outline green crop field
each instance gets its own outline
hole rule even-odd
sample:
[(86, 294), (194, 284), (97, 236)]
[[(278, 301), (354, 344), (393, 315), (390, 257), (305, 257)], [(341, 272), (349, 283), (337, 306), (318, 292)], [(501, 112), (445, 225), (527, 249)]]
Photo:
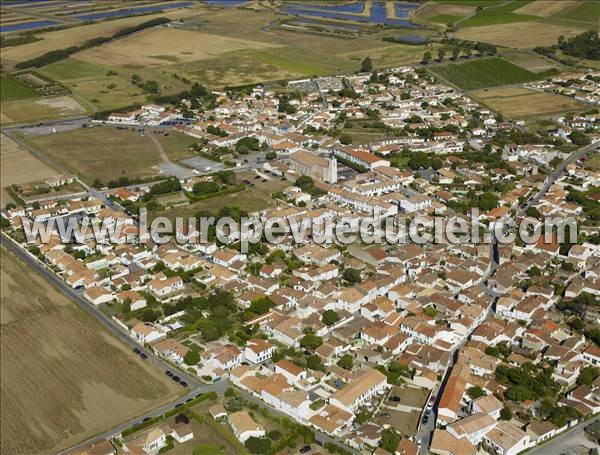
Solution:
[(596, 0), (588, 0), (582, 3), (577, 4), (572, 8), (567, 8), (552, 16), (553, 19), (559, 19), (565, 21), (579, 22), (594, 26), (598, 29), (598, 19), (600, 6)]
[(19, 81), (7, 75), (2, 75), (0, 79), (0, 101), (9, 101), (21, 99), (34, 98), (38, 96), (36, 92)]
[(501, 58), (490, 58), (461, 63), (454, 63), (432, 67), (430, 71), (462, 89), (469, 90), (491, 87), (502, 85), (521, 83), (538, 79), (539, 76), (525, 69), (511, 63)]
[(514, 13), (515, 10), (528, 4), (530, 0), (514, 0), (507, 4), (502, 4), (498, 6), (492, 6), (479, 11), (472, 17), (466, 20), (459, 25), (462, 27), (469, 27), (508, 23), (526, 21), (538, 19), (536, 16), (531, 15)]

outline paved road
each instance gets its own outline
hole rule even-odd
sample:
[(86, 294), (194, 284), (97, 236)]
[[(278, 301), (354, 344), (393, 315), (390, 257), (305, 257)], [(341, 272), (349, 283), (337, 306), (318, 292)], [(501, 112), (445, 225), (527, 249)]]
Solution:
[(575, 151), (561, 163), (558, 166), (548, 177), (541, 189), (521, 207), (517, 214), (522, 215), (526, 212), (528, 208), (537, 203), (554, 183), (565, 171), (568, 165), (572, 164), (583, 157), (591, 151), (600, 149), (600, 142), (596, 142), (583, 147)]
[(597, 416), (589, 420), (581, 423), (547, 443), (532, 449), (528, 452), (528, 455), (545, 455), (554, 454), (552, 455), (569, 454), (574, 453), (574, 449), (579, 445), (582, 445), (588, 448), (593, 448), (598, 446), (587, 439), (584, 434), (584, 429), (589, 425), (600, 420), (600, 416)]

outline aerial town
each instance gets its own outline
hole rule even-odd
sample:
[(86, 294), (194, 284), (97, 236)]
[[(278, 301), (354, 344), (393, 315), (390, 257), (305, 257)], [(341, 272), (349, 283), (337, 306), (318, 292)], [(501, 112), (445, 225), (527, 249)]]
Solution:
[[(356, 70), (270, 83), (249, 83), (237, 89), (214, 88), (195, 82), (188, 91), (55, 124), (28, 124), (24, 135), (3, 126), (3, 168), (10, 141), (40, 159), (36, 147), (47, 150), (50, 164), (60, 163), (45, 173), (31, 169), (26, 179), (2, 185), (10, 199), (2, 208), (2, 335), (24, 313), (35, 332), (10, 333), (16, 342), (2, 341), (2, 356), (29, 358), (23, 346), (32, 342), (49, 357), (88, 343), (90, 362), (72, 371), (71, 359), (63, 360), (67, 372), (93, 368), (94, 376), (121, 376), (118, 389), (88, 380), (84, 386), (120, 390), (115, 399), (96, 395), (80, 409), (103, 409), (107, 424), (79, 437), (62, 428), (64, 446), (40, 445), (48, 430), (30, 431), (31, 445), (24, 447), (16, 429), (8, 430), (7, 453), (125, 454), (297, 454), (501, 455), (566, 453), (598, 454), (600, 435), (600, 81), (600, 70), (584, 69), (519, 83), (503, 90), (530, 91), (580, 104), (582, 108), (562, 110), (542, 126), (489, 107), (487, 94), (467, 92), (421, 64), (380, 67), (367, 55)], [(77, 310), (74, 335), (56, 339), (60, 324), (48, 332), (48, 340), (61, 340), (52, 350), (31, 339), (46, 337), (42, 319), (59, 317), (68, 305)], [(251, 240), (249, 233), (217, 224), (201, 232), (195, 218), (225, 218), (262, 227), (274, 222), (283, 227), (274, 238), (265, 232)], [(118, 139), (152, 141), (161, 155), (150, 176), (140, 172), (153, 158), (136, 159)], [(350, 242), (341, 240), (348, 230), (320, 240), (319, 225), (371, 219), (373, 232), (360, 228)], [(61, 134), (73, 139), (69, 154), (89, 153), (89, 173), (54, 151)], [(459, 242), (438, 234), (438, 226), (459, 223), (478, 238)], [(113, 234), (102, 237), (91, 228), (80, 235), (61, 227), (87, 218)], [(107, 147), (79, 145), (74, 134), (109, 137)], [(169, 241), (160, 241), (153, 231), (158, 220), (168, 223)], [(44, 420), (52, 421), (58, 411), (40, 397)], [(17, 394), (20, 386), (9, 384), (3, 369), (2, 395)], [(183, 155), (173, 158), (170, 140), (185, 145)], [(419, 239), (399, 228), (419, 223)], [(114, 365), (113, 371), (92, 366), (94, 359)], [(550, 219), (570, 220), (561, 239), (562, 224), (548, 224)], [(195, 217), (192, 224), (169, 223), (179, 217)], [(1, 415), (26, 411), (11, 403)], [(364, 238), (377, 233), (387, 238), (375, 243)], [(30, 307), (8, 297), (19, 292)], [(106, 153), (114, 165), (96, 165)], [(65, 390), (74, 386), (70, 374), (65, 373)], [(22, 267), (8, 272), (10, 258)], [(47, 308), (45, 301), (56, 300), (59, 309)], [(507, 241), (492, 234), (516, 234)], [(521, 234), (537, 234), (529, 243)], [(82, 318), (94, 319), (89, 330)]]

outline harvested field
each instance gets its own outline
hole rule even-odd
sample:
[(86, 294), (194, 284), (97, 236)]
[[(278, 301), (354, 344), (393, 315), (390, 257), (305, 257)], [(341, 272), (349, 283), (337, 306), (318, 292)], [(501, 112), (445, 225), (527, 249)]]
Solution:
[[(216, 35), (192, 31), (164, 28), (153, 28), (114, 42), (79, 53), (76, 58), (89, 62), (102, 64), (109, 62), (116, 67), (137, 68), (165, 65), (169, 63), (186, 62), (214, 57), (228, 52), (249, 49), (261, 49), (273, 47), (277, 47), (277, 45), (257, 41), (243, 40)], [(168, 60), (163, 56), (169, 56)]]
[(0, 117), (2, 124), (9, 123), (28, 123), (37, 121), (77, 116), (85, 113), (85, 109), (78, 104), (73, 98), (66, 96), (58, 96), (60, 97), (38, 99), (34, 101), (28, 100), (17, 100), (2, 103), (2, 111)]
[(572, 26), (559, 25), (551, 23), (535, 21), (530, 21), (525, 25), (521, 23), (514, 23), (491, 25), (461, 29), (455, 34), (456, 38), (475, 41), (481, 41), (497, 45), (516, 48), (532, 48), (536, 46), (545, 46), (556, 44), (559, 36), (563, 35), (568, 38), (580, 34), (584, 29), (577, 29)]
[(430, 19), (435, 16), (443, 15), (452, 16), (460, 18), (465, 17), (474, 12), (476, 8), (475, 6), (464, 5), (460, 4), (448, 4), (428, 3), (418, 10), (417, 17)]
[(525, 52), (515, 51), (516, 52), (503, 54), (503, 58), (531, 72), (537, 73), (559, 67), (559, 64), (552, 60), (546, 58), (540, 55)]
[(109, 36), (124, 28), (142, 23), (157, 17), (167, 17), (173, 19), (189, 16), (192, 11), (200, 13), (207, 10), (200, 7), (195, 7), (191, 11), (190, 8), (167, 11), (157, 14), (146, 15), (139, 17), (131, 17), (100, 22), (67, 29), (47, 32), (36, 35), (43, 40), (18, 46), (10, 47), (2, 49), (2, 62), (5, 67), (10, 67), (16, 63), (36, 57), (53, 50), (60, 49), (80, 44), (90, 39), (105, 36)]
[(0, 193), (0, 205), (3, 206), (12, 200), (5, 188), (13, 184), (21, 184), (33, 181), (50, 178), (60, 173), (59, 172), (37, 158), (28, 151), (24, 149), (3, 133), (0, 137), (0, 180), (2, 183), (2, 189)]
[(556, 94), (541, 92), (515, 87), (472, 92), (471, 95), (480, 99), (493, 110), (500, 111), (505, 117), (514, 118), (545, 116), (562, 112), (576, 110), (585, 108), (585, 105), (579, 103), (572, 98)]
[(100, 324), (5, 249), (0, 248), (1, 270), (1, 390), (0, 411), (2, 422), (1, 442), (3, 455), (55, 453), (176, 398), (181, 389), (161, 373), (141, 360), (103, 328)]
[[(143, 178), (159, 174), (155, 166), (163, 162), (162, 157), (150, 137), (142, 135), (133, 129), (127, 130), (121, 130), (111, 127), (93, 127), (72, 130), (31, 138), (31, 143), (47, 154), (50, 159), (76, 174), (89, 183), (93, 182), (97, 178), (104, 182), (124, 176), (132, 178)], [(156, 135), (157, 140), (161, 142), (169, 159), (174, 160), (182, 159), (191, 155), (187, 147), (196, 141), (190, 137), (173, 133), (168, 136)]]
[(541, 17), (549, 17), (568, 7), (575, 5), (580, 2), (577, 0), (546, 0), (542, 1), (533, 1), (515, 10), (516, 13), (522, 14), (533, 15)]

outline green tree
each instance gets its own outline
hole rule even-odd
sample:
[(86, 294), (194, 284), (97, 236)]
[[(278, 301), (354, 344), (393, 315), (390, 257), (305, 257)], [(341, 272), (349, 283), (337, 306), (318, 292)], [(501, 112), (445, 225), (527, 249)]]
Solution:
[(505, 407), (502, 408), (500, 412), (500, 419), (503, 420), (507, 420), (507, 421), (512, 419), (512, 412), (510, 408), (505, 406)]
[(387, 451), (393, 455), (395, 453), (401, 440), (401, 434), (397, 430), (392, 427), (388, 427), (382, 431), (379, 447)]
[(446, 54), (446, 49), (444, 48), (439, 48), (437, 53), (438, 55), (438, 60), (439, 62), (443, 61), (444, 58)]
[(577, 379), (577, 385), (585, 385), (590, 387), (594, 381), (600, 374), (600, 369), (596, 368), (592, 364), (582, 369), (578, 378)]
[(362, 62), (361, 65), (361, 72), (371, 72), (373, 69), (372, 58), (367, 56)]
[(317, 371), (325, 371), (325, 366), (320, 356), (316, 354), (314, 354), (306, 358), (306, 365), (309, 369)]
[(346, 354), (340, 358), (337, 363), (337, 365), (346, 370), (351, 371), (353, 367), (353, 359), (351, 355), (350, 354)]
[(353, 141), (352, 136), (349, 134), (345, 133), (340, 136), (340, 142), (344, 145), (351, 145)]
[(322, 338), (318, 336), (311, 333), (307, 333), (300, 341), (301, 348), (302, 347), (308, 349), (314, 350), (318, 348), (323, 342)]
[(473, 400), (486, 395), (485, 391), (479, 386), (475, 385), (475, 386), (470, 387), (467, 389), (467, 393), (469, 397)]
[(269, 454), (271, 451), (271, 442), (269, 439), (263, 438), (250, 437), (245, 441), (245, 446), (251, 453), (256, 454)]
[(430, 51), (426, 51), (423, 55), (422, 62), (423, 64), (427, 64), (431, 61), (432, 55)]
[(184, 359), (184, 363), (187, 365), (193, 366), (194, 365), (198, 365), (198, 364), (200, 360), (200, 355), (198, 351), (196, 350), (191, 350), (185, 355)]
[(359, 270), (348, 267), (344, 271), (342, 276), (344, 280), (348, 281), (351, 284), (357, 284), (361, 282), (361, 274)]
[(323, 313), (322, 318), (322, 322), (328, 326), (330, 326), (334, 324), (339, 320), (339, 316), (337, 312), (333, 310), (327, 310)]
[(455, 60), (459, 57), (460, 53), (460, 48), (458, 46), (454, 46), (452, 50), (452, 59)]

